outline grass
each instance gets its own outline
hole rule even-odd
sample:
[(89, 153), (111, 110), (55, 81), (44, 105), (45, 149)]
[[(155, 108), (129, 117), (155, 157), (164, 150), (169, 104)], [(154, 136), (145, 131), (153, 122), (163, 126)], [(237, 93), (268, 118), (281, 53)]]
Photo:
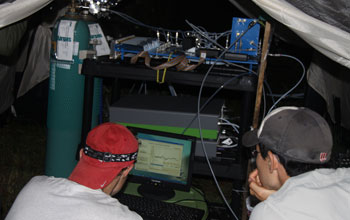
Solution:
[(46, 137), (46, 133), (45, 126), (33, 120), (17, 118), (10, 121), (0, 128), (0, 149), (1, 153), (0, 160), (0, 188), (1, 210), (0, 218), (4, 219), (17, 195), (26, 183), (35, 175), (40, 175), (44, 173), (44, 165)]

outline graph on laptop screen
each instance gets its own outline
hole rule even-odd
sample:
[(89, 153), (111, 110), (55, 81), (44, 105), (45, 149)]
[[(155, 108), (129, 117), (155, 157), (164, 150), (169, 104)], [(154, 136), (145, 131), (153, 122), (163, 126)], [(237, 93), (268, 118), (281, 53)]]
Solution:
[(195, 138), (190, 136), (144, 129), (132, 127), (128, 127), (135, 135), (139, 142), (139, 147), (137, 160), (132, 171), (131, 170), (129, 181), (139, 183), (142, 185), (138, 188), (138, 192), (142, 195), (145, 196), (158, 198), (163, 200), (171, 198), (174, 194), (174, 190), (189, 191), (191, 184), (193, 157), (195, 142)]

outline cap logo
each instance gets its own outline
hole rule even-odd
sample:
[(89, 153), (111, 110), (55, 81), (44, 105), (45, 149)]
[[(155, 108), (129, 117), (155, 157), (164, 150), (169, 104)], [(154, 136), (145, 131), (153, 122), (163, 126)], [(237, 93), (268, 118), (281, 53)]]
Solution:
[(320, 155), (320, 162), (326, 161), (327, 159), (327, 153), (325, 152), (321, 152)]
[(100, 185), (102, 189), (104, 187), (107, 182), (106, 180), (104, 183)]
[(97, 159), (102, 162), (125, 162), (129, 161), (136, 160), (137, 156), (137, 152), (132, 153), (128, 154), (112, 154), (108, 152), (103, 152), (97, 151), (86, 145), (84, 148), (84, 154), (95, 159)]

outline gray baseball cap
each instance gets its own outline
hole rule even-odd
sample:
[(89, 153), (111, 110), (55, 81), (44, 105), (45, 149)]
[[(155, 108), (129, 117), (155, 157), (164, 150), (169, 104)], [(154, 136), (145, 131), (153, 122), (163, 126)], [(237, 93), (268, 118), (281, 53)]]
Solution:
[(333, 144), (331, 131), (325, 119), (315, 112), (307, 108), (301, 107), (281, 107), (274, 110), (264, 118), (259, 128), (246, 132), (243, 136), (242, 141), (243, 145), (250, 147), (259, 144), (263, 144), (268, 149), (284, 157), (288, 160), (306, 163), (321, 164), (328, 162), (330, 158)]

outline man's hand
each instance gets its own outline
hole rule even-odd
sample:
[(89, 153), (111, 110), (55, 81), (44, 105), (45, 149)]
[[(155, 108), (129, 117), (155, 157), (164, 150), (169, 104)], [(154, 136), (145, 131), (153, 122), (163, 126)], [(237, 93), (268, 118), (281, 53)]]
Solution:
[(273, 190), (270, 190), (266, 188), (261, 184), (257, 168), (250, 173), (248, 181), (249, 183), (250, 190), (250, 194), (262, 201), (266, 200), (269, 196), (275, 192), (277, 191)]

